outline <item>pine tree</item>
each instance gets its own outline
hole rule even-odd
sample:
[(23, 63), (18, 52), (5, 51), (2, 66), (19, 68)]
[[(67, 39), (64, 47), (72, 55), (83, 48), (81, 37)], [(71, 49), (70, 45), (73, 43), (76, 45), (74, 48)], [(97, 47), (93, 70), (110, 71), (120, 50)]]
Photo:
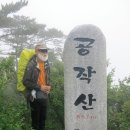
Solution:
[(26, 6), (27, 6), (28, 2), (24, 0), (25, 1), (21, 0), (21, 1), (14, 3), (7, 4), (5, 5), (1, 5), (2, 7), (0, 11), (0, 28), (2, 33), (0, 36), (0, 41), (2, 41), (6, 44), (7, 44), (11, 45), (14, 50), (13, 56), (14, 54), (16, 57), (16, 67), (17, 65), (17, 60), (21, 51), (24, 48), (31, 48), (35, 42), (50, 39), (56, 37), (63, 37), (63, 33), (62, 32), (57, 30), (58, 29), (46, 29), (46, 25), (44, 24), (40, 24), (36, 23), (35, 19), (30, 19), (29, 17), (16, 15), (14, 14), (22, 8)]

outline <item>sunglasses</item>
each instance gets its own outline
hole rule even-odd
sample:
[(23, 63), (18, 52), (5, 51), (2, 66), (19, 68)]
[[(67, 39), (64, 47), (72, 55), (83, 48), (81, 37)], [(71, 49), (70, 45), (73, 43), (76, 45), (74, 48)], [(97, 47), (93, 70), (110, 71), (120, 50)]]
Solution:
[(44, 53), (48, 53), (48, 50), (46, 49), (38, 49), (38, 51)]

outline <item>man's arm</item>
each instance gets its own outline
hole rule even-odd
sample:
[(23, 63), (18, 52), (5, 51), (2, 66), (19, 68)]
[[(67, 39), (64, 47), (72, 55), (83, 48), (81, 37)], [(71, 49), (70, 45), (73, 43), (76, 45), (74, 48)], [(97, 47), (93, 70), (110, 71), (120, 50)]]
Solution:
[(23, 81), (23, 85), (28, 89), (33, 90), (34, 89), (38, 91), (39, 89), (40, 91), (40, 88), (37, 84), (37, 83), (33, 81), (31, 77), (32, 77), (32, 71), (33, 73), (32, 68), (33, 67), (27, 67), (24, 74)]

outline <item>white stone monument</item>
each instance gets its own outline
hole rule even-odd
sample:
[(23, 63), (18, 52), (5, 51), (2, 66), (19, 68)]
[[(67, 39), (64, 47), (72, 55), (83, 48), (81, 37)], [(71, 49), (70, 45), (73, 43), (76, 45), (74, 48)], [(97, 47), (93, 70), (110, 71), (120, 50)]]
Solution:
[(64, 57), (63, 55), (64, 63), (64, 90), (65, 98), (64, 96), (65, 104), (65, 130), (107, 130), (107, 93), (106, 72), (106, 43), (105, 38), (103, 34), (99, 28), (93, 25), (82, 25), (74, 28), (70, 33), (67, 38), (65, 42), (64, 49)]

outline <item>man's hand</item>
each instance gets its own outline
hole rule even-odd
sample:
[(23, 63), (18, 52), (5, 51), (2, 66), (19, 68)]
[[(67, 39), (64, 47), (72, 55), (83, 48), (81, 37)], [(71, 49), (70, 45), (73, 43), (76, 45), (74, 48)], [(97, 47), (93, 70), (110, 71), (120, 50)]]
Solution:
[(51, 87), (52, 86), (42, 85), (41, 88), (41, 90), (48, 94), (50, 93)]

